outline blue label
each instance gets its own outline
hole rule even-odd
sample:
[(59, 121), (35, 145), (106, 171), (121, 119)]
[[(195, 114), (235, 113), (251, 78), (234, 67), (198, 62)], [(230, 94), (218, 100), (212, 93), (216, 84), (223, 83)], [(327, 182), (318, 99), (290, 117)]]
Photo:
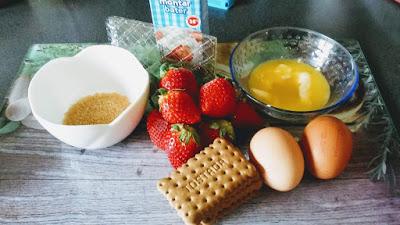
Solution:
[(153, 22), (154, 27), (158, 28), (161, 27), (166, 27), (170, 26), (184, 28), (190, 28), (195, 30), (202, 31), (204, 27), (204, 21), (207, 15), (207, 1), (203, 0), (150, 0), (150, 4)]

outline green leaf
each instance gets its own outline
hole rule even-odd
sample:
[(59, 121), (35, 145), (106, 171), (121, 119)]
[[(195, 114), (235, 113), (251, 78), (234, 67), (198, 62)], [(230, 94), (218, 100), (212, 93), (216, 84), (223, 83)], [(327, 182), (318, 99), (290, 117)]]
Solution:
[(184, 126), (186, 125), (181, 125), (180, 129), (180, 133), (179, 138), (180, 142), (185, 143), (185, 144), (189, 143), (191, 136), (192, 138), (192, 133)]
[(215, 77), (218, 78), (223, 78), (229, 81), (232, 81), (231, 77), (225, 74), (219, 73), (215, 73)]
[(182, 131), (181, 132), (179, 138), (180, 142), (185, 143), (185, 144), (189, 142), (187, 141), (189, 141), (187, 137), (186, 132)]
[(197, 144), (200, 145), (201, 141), (200, 143), (200, 137), (198, 133), (197, 133), (195, 129), (192, 128), (191, 130), (191, 134)]
[(160, 65), (161, 67), (160, 63), (155, 63), (145, 69), (149, 72), (149, 73), (151, 76), (151, 78), (157, 81), (161, 80), (160, 79), (159, 75), (160, 73)]
[(234, 141), (236, 137), (235, 138), (235, 133), (234, 128), (231, 122), (230, 122), (226, 120), (219, 120), (218, 122), (220, 127), (223, 128), (224, 132), (224, 136), (227, 135), (228, 135), (229, 138), (233, 141)]
[(185, 140), (184, 138), (185, 143), (184, 141), (185, 144), (189, 143), (190, 139), (192, 136), (190, 132), (184, 131), (185, 135)]
[(161, 88), (157, 90), (158, 93), (162, 95), (164, 95), (168, 93), (168, 90), (164, 88)]
[(158, 109), (159, 107), (159, 101), (160, 95), (164, 95), (168, 93), (168, 90), (164, 89), (165, 88), (161, 88), (157, 90), (151, 95), (150, 99), (150, 103), (152, 106), (153, 107)]
[(159, 99), (159, 96), (157, 90), (150, 98), (150, 102), (151, 106), (155, 108), (159, 108), (159, 101), (158, 103)]
[(7, 120), (5, 117), (0, 117), (0, 128), (1, 128), (6, 124)]
[(159, 75), (158, 78), (161, 79), (163, 78), (168, 71), (172, 69), (177, 68), (176, 66), (169, 63), (163, 63), (160, 67), (159, 71)]
[(167, 71), (169, 67), (169, 64), (168, 63), (164, 63), (160, 66), (159, 71), (159, 76), (158, 76), (160, 79), (164, 76)]
[(219, 129), (220, 127), (220, 125), (216, 122), (215, 121), (211, 123), (209, 127), (213, 129)]
[(225, 137), (225, 136), (227, 132), (225, 128), (221, 128), (219, 134), (220, 137)]
[(171, 131), (176, 132), (182, 131), (181, 130), (182, 124), (173, 124), (171, 127)]
[(9, 122), (5, 124), (1, 129), (0, 127), (0, 135), (7, 134), (13, 132), (20, 126), (20, 122), (13, 121), (9, 121)]

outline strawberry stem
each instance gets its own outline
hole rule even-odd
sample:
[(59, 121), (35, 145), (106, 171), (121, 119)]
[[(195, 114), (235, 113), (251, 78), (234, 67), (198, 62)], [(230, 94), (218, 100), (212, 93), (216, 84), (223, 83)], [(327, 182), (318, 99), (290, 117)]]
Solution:
[(235, 134), (234, 129), (232, 125), (229, 121), (225, 120), (216, 120), (211, 123), (209, 127), (212, 129), (219, 130), (219, 136), (222, 137), (226, 137), (226, 135), (233, 141), (235, 138)]
[(171, 127), (171, 131), (174, 132), (178, 132), (179, 134), (179, 139), (181, 142), (186, 144), (189, 143), (190, 139), (193, 138), (193, 139), (199, 146), (200, 142), (200, 139), (198, 134), (194, 128), (190, 126), (183, 124), (173, 124)]
[[(151, 100), (157, 102), (158, 103), (158, 107), (160, 106), (163, 101), (163, 100), (166, 96), (168, 92), (168, 90), (163, 88), (161, 88), (157, 90), (156, 94), (155, 94), (156, 96), (155, 95), (154, 100), (153, 99)], [(158, 93), (160, 94), (156, 95)]]
[(173, 65), (169, 63), (163, 63), (160, 67), (159, 79), (162, 79), (168, 71), (172, 69), (174, 69), (178, 68)]
[(168, 92), (168, 90), (164, 88), (160, 88), (157, 90), (160, 95), (166, 95)]

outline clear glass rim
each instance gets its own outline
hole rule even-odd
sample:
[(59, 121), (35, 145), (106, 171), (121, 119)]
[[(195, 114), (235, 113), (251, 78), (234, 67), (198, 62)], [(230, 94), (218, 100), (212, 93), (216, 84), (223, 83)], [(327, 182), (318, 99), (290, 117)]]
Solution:
[[(348, 101), (353, 95), (359, 83), (359, 75), (357, 66), (352, 56), (348, 50), (343, 46), (339, 43), (333, 39), (325, 35), (318, 32), (303, 28), (294, 27), (288, 26), (279, 26), (277, 27), (273, 27), (261, 30), (253, 33), (249, 35), (235, 46), (230, 55), (229, 66), (231, 74), (231, 78), (247, 96), (249, 98), (256, 103), (261, 106), (273, 109), (276, 111), (295, 114), (300, 114), (315, 113), (328, 112), (336, 108), (340, 105)], [(241, 44), (254, 36), (270, 31), (273, 30), (292, 30), (301, 31), (313, 34), (327, 40), (327, 41), (331, 42), (336, 45), (344, 51), (347, 56), (351, 59), (350, 61), (352, 69), (352, 73), (355, 74), (355, 80), (351, 87), (343, 97), (335, 103), (331, 105), (317, 110), (305, 111), (295, 111), (278, 108), (273, 106), (269, 104), (265, 104), (254, 97), (247, 91), (243, 88), (241, 84), (236, 80), (235, 71), (233, 67), (233, 56), (237, 49)]]

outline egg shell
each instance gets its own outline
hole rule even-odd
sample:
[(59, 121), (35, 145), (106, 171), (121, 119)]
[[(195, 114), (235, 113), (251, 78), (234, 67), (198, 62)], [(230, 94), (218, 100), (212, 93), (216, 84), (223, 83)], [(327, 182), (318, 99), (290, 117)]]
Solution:
[(319, 116), (311, 121), (305, 128), (301, 143), (305, 158), (307, 167), (311, 174), (320, 179), (331, 179), (337, 177), (347, 166), (352, 154), (352, 133), (342, 121), (332, 116)]
[(281, 192), (293, 190), (300, 182), (304, 173), (304, 160), (302, 152), (298, 144), (292, 135), (288, 132), (280, 128), (273, 127), (269, 127), (260, 130), (253, 136), (250, 142), (250, 149), (249, 153), (251, 161), (255, 164), (263, 179), (265, 184), (271, 188)]

